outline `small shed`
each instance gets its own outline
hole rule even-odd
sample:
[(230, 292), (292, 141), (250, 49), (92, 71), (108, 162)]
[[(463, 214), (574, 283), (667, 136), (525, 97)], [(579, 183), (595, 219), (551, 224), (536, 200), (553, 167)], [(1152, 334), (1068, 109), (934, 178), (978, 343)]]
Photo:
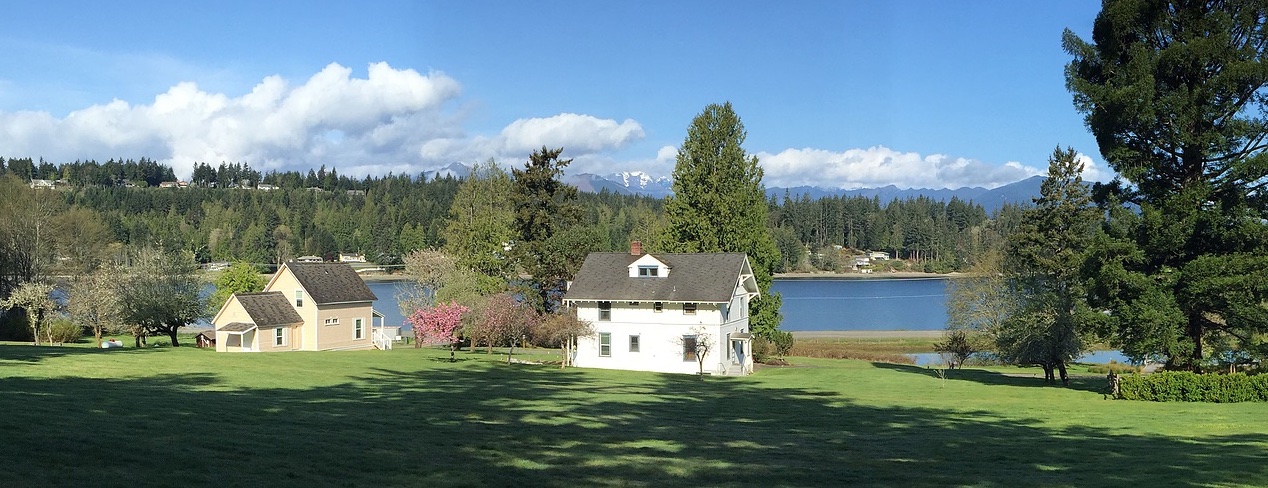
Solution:
[(210, 347), (214, 348), (216, 343), (215, 332), (214, 330), (206, 330), (198, 333), (195, 337), (196, 347), (201, 348)]

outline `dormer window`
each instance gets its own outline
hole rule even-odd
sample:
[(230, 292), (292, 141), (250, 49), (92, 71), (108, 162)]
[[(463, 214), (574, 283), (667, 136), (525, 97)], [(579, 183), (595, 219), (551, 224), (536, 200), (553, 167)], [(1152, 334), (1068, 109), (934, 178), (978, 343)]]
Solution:
[(659, 267), (652, 265), (640, 265), (638, 268), (638, 273), (639, 277), (655, 277), (659, 276)]

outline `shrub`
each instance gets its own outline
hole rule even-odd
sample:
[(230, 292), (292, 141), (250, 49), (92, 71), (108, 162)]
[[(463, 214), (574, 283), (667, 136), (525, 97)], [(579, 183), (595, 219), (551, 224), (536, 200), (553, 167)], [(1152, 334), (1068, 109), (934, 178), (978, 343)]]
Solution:
[(1121, 374), (1139, 373), (1142, 369), (1139, 367), (1121, 363), (1112, 360), (1107, 364), (1090, 365), (1087, 369), (1090, 373), (1103, 374), (1113, 373), (1123, 375)]
[(1243, 373), (1225, 374), (1197, 374), (1189, 372), (1161, 372), (1145, 376), (1134, 374), (1121, 377), (1119, 394), (1120, 398), (1131, 400), (1158, 401), (1175, 401), (1225, 403), (1256, 401), (1268, 401), (1268, 374), (1248, 375)]
[(73, 323), (70, 319), (58, 318), (50, 321), (46, 326), (50, 341), (55, 344), (76, 342), (83, 337), (84, 333), (83, 328)]
[(788, 355), (791, 351), (795, 343), (794, 337), (792, 333), (787, 331), (778, 331), (778, 330), (771, 333), (771, 345), (773, 348), (776, 355), (782, 358)]

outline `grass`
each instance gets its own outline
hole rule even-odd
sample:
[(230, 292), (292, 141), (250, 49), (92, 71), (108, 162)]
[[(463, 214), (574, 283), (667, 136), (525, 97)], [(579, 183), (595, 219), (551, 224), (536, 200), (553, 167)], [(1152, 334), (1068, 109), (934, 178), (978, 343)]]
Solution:
[(1101, 378), (1079, 377), (1071, 388), (1048, 387), (1018, 368), (949, 371), (945, 380), (927, 368), (864, 361), (793, 358), (796, 367), (767, 368), (750, 377), (697, 379), (693, 376), (505, 364), (503, 356), (460, 352), (458, 363), (447, 362), (448, 350), (400, 348), (394, 350), (327, 353), (225, 354), (186, 347), (108, 350), (80, 346), (0, 345), (0, 486), (264, 485), (269, 486), (998, 486), (1268, 486), (1268, 407), (1262, 404), (1169, 404), (1104, 400)]
[(933, 344), (942, 339), (936, 338), (914, 338), (897, 337), (893, 338), (804, 338), (796, 340), (790, 355), (803, 357), (841, 359), (854, 359), (872, 361), (910, 364), (915, 361), (905, 354), (933, 352)]

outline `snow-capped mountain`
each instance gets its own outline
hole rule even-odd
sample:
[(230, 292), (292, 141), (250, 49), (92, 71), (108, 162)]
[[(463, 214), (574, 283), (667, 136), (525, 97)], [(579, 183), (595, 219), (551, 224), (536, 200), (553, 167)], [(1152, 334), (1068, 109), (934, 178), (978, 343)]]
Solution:
[(423, 171), (428, 180), (439, 178), (451, 177), (457, 179), (465, 178), (469, 175), (471, 167), (457, 161), (446, 166), (431, 170)]
[(616, 183), (633, 193), (647, 195), (657, 197), (664, 197), (672, 192), (672, 180), (669, 176), (655, 177), (641, 171), (625, 171), (611, 174), (605, 178)]

